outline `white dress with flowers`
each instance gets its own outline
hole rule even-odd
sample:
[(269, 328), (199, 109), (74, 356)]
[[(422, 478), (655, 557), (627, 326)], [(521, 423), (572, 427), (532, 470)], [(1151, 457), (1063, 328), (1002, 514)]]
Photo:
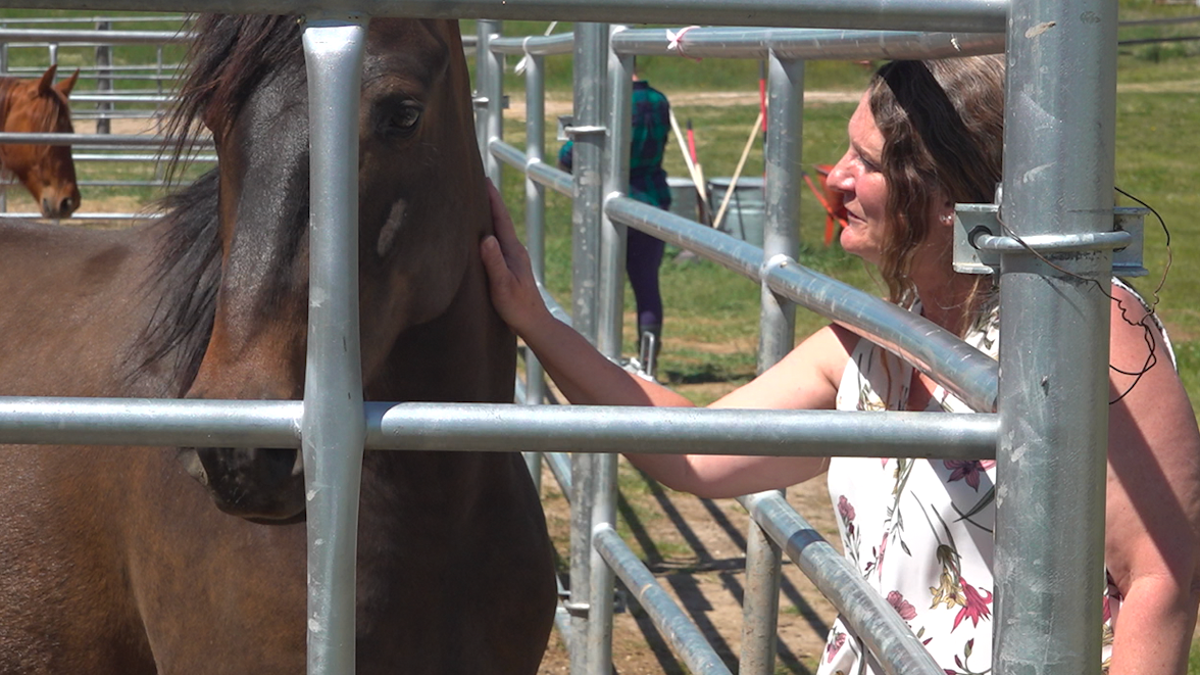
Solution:
[[(871, 586), (889, 601), (947, 674), (982, 674), (991, 671), (993, 592), (994, 461), (858, 458), (833, 458), (829, 467), (828, 482), (845, 554)], [(909, 364), (863, 338), (855, 347), (840, 384), (836, 402), (839, 410), (905, 410), (913, 371)], [(883, 674), (882, 668), (840, 618), (832, 625), (817, 675)], [(966, 341), (995, 359), (998, 349), (999, 322), (995, 309), (965, 336)], [(929, 411), (972, 412), (962, 401), (938, 386), (928, 407)], [(1109, 609), (1120, 606), (1112, 583), (1105, 601), (1105, 663), (1112, 633)]]

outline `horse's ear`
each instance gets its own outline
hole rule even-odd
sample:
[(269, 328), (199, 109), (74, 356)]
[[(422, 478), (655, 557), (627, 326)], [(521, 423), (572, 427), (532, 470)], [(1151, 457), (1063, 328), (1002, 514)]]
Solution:
[(54, 79), (57, 68), (57, 64), (52, 64), (41, 77), (38, 86), (38, 92), (44, 94), (49, 93), (54, 82)]
[(68, 78), (54, 85), (57, 90), (65, 97), (69, 96), (70, 93), (75, 85), (80, 73), (80, 69), (76, 69), (76, 71)]

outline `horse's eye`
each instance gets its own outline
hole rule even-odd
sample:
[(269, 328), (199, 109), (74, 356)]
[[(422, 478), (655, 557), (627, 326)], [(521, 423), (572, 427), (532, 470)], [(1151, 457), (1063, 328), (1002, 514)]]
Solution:
[(384, 135), (395, 136), (407, 136), (414, 131), (424, 111), (421, 106), (410, 102), (396, 107), (387, 113), (381, 121), (381, 131)]

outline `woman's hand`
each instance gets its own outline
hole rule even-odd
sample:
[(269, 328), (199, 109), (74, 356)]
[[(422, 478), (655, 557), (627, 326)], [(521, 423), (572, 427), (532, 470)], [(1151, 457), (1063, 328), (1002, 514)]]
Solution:
[(551, 318), (539, 291), (527, 251), (517, 237), (512, 221), (497, 189), (489, 181), (487, 186), (491, 208), (494, 234), (484, 238), (481, 243), (481, 257), (488, 276), (491, 298), (498, 313), (514, 332), (525, 338), (545, 318)]

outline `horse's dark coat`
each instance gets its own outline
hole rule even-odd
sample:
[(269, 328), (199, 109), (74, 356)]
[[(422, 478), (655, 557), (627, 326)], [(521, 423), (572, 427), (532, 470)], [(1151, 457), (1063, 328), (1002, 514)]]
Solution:
[[(0, 395), (298, 398), (302, 392), (307, 290), (307, 132), (304, 72), (294, 17), (205, 18), (177, 129), (199, 117), (215, 133), (221, 170), (166, 201), (167, 217), (155, 224), (116, 232), (4, 223), (0, 227)], [(0, 451), (0, 673), (302, 673), (305, 660), (305, 536), (289, 450), (2, 447)], [(360, 120), (360, 282), (364, 392), (369, 400), (511, 401), (515, 341), (489, 305), (477, 249), (490, 224), (457, 25), (451, 22), (374, 20), (370, 25)], [(534, 673), (546, 643), (555, 605), (552, 561), (540, 507), (521, 458), (513, 454), (372, 452), (364, 460), (358, 551), (358, 673)]]

